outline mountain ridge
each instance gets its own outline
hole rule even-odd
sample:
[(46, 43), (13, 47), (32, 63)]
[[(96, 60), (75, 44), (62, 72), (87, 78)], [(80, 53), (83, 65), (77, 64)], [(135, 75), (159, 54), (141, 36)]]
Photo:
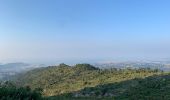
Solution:
[(33, 89), (38, 88), (42, 88), (43, 90), (43, 95), (46, 96), (50, 96), (59, 95), (72, 92), (81, 90), (87, 87), (94, 87), (98, 85), (106, 84), (124, 81), (133, 79), (138, 78), (143, 78), (148, 77), (154, 75), (158, 75), (162, 73), (161, 70), (159, 73), (159, 70), (145, 69), (117, 69), (113, 68), (109, 69), (100, 69), (93, 66), (89, 64), (78, 64), (74, 66), (69, 66), (65, 64), (61, 64), (57, 66), (51, 66), (44, 68), (39, 68), (28, 72), (22, 75), (18, 78), (18, 83), (16, 84), (20, 84), (22, 86), (29, 86)]

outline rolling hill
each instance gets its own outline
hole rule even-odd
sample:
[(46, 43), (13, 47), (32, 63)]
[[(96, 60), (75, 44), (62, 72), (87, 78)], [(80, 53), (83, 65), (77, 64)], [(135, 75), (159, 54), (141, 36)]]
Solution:
[(103, 98), (110, 99), (108, 98), (119, 100), (136, 100), (137, 98), (141, 98), (141, 100), (168, 100), (169, 96), (170, 96), (170, 92), (166, 92), (166, 91), (170, 91), (170, 78), (169, 73), (166, 73), (155, 69), (155, 70), (147, 68), (135, 69), (118, 69), (114, 68), (110, 69), (100, 69), (88, 64), (78, 64), (74, 66), (70, 66), (63, 64), (61, 64), (57, 66), (51, 66), (44, 68), (39, 68), (28, 72), (19, 76), (17, 80), (17, 84), (21, 86), (28, 86), (33, 89), (40, 88), (42, 88), (42, 94), (46, 97), (51, 100), (58, 98), (64, 98), (70, 100), (77, 98), (82, 99), (80, 98), (85, 98), (90, 100), (93, 98)]

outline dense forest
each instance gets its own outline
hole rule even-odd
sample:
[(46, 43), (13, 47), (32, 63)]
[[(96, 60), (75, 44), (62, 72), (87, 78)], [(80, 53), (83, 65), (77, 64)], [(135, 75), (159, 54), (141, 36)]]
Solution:
[[(1, 84), (0, 91), (0, 99), (5, 100), (17, 100), (16, 98), (20, 98), (20, 100), (38, 100), (42, 99), (51, 100), (170, 100), (170, 75), (168, 72), (164, 72), (156, 69), (145, 68), (135, 69), (130, 68), (122, 69), (111, 68), (109, 69), (103, 69), (97, 68), (89, 64), (78, 64), (74, 66), (70, 66), (65, 64), (61, 64), (57, 66), (51, 66), (44, 68), (40, 68), (29, 71), (25, 73), (20, 74), (13, 80), (13, 84), (9, 86), (9, 82)], [(9, 99), (4, 99), (8, 97)], [(11, 99), (10, 98), (15, 98)]]

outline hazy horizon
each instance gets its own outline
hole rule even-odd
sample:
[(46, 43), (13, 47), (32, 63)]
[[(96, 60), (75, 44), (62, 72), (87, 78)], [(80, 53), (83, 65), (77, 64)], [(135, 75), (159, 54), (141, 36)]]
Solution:
[(141, 60), (158, 60), (166, 58), (170, 58), (170, 32), (169, 28), (170, 24), (170, 14), (169, 12), (170, 8), (169, 3), (170, 5), (170, 0), (139, 0), (70, 0), (53, 0), (49, 1), (45, 0), (1, 0), (0, 3), (0, 63), (9, 62), (21, 62), (38, 63), (73, 62), (88, 62), (111, 61)]

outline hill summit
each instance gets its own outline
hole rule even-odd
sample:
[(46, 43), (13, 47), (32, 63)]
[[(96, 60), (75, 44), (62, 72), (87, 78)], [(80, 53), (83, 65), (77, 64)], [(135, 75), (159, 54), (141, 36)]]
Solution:
[(99, 68), (97, 68), (89, 64), (76, 64), (74, 67), (75, 69), (80, 70), (99, 70)]
[[(148, 77), (154, 75), (158, 75), (162, 72), (156, 71), (158, 70), (144, 69), (100, 69), (93, 66), (89, 64), (77, 64), (73, 66), (71, 66), (67, 65), (63, 63), (57, 66), (51, 66), (44, 68), (39, 68), (28, 72), (24, 74), (19, 76), (17, 80), (18, 85), (31, 87), (32, 89), (41, 88), (42, 88), (44, 97), (45, 96), (56, 96), (64, 94), (73, 93), (74, 96), (91, 96), (99, 94), (101, 94), (97, 96), (103, 96), (101, 95), (107, 96), (111, 95), (112, 96), (116, 96), (120, 95), (120, 93), (127, 90), (132, 86), (136, 84), (136, 81), (128, 82), (124, 87), (124, 84), (120, 86), (119, 85), (115, 85), (117, 83), (124, 82), (122, 81), (132, 80), (136, 78), (143, 78)], [(104, 84), (104, 88), (100, 89), (103, 91), (99, 91), (100, 88), (92, 88), (90, 87), (102, 86), (102, 88)], [(110, 87), (105, 88), (105, 84), (112, 84), (110, 83), (115, 83), (115, 84), (111, 85), (108, 86)], [(120, 88), (115, 88), (118, 86)], [(114, 88), (110, 88), (111, 87), (116, 87)], [(107, 89), (107, 91), (104, 90)]]

